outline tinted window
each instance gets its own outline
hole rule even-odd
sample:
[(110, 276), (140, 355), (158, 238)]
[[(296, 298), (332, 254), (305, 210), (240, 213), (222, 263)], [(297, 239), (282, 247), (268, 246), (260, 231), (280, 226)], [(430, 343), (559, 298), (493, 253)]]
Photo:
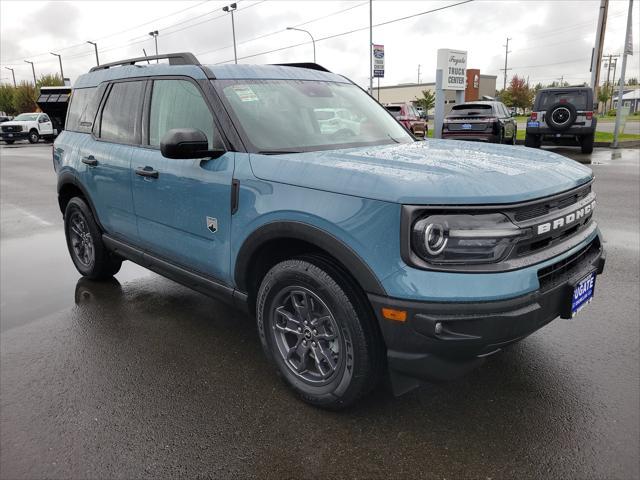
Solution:
[(398, 118), (397, 117), (401, 116), (401, 106), (387, 106), (385, 107), (394, 117)]
[(213, 117), (205, 101), (197, 87), (191, 82), (184, 80), (155, 80), (153, 86), (149, 125), (149, 145), (159, 146), (163, 136), (168, 130), (176, 128), (192, 128), (200, 130), (205, 133), (209, 141), (209, 147), (212, 148), (214, 135), (213, 126)]
[(100, 137), (105, 140), (119, 143), (132, 144), (139, 143), (140, 135), (140, 124), (138, 116), (139, 114), (144, 92), (144, 84), (140, 81), (114, 83), (113, 84), (103, 110), (102, 115), (100, 133)]
[(461, 104), (453, 107), (451, 111), (448, 116), (492, 116), (492, 106), (489, 104)]
[(569, 103), (575, 106), (577, 109), (582, 110), (590, 109), (593, 107), (587, 105), (587, 91), (581, 91), (553, 92), (543, 92), (539, 94), (538, 103), (538, 108), (546, 110), (554, 104), (559, 103)]
[(65, 127), (68, 130), (89, 133), (91, 130), (99, 102), (95, 98), (96, 87), (88, 88), (74, 90), (71, 96), (71, 102), (68, 111)]

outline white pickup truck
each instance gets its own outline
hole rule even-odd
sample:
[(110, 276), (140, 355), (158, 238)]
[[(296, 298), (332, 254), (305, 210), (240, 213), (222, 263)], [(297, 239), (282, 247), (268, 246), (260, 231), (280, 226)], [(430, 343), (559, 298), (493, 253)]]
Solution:
[(12, 120), (0, 124), (0, 139), (8, 144), (12, 144), (17, 140), (27, 139), (31, 143), (37, 143), (42, 138), (46, 140), (52, 140), (57, 132), (53, 129), (53, 124), (49, 116), (45, 113), (24, 113), (17, 116)]

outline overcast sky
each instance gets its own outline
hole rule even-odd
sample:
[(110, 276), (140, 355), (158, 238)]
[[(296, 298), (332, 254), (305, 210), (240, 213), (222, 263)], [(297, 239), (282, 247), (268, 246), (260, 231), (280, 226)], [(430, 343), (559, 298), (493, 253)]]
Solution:
[[(437, 48), (468, 50), (468, 68), (480, 68), (481, 73), (498, 75), (498, 87), (502, 84), (505, 38), (510, 37), (509, 73), (529, 77), (531, 83), (549, 83), (561, 77), (574, 84), (590, 80), (589, 65), (600, 1), (573, 0), (533, 1), (476, 1), (373, 28), (373, 42), (385, 45), (386, 73), (381, 85), (416, 82), (420, 63), (421, 81), (434, 81)], [(149, 30), (159, 30), (159, 52), (193, 51), (203, 64), (233, 62), (231, 18), (220, 9), (230, 1), (50, 1), (0, 0), (0, 61), (1, 65), (15, 68), (16, 81), (32, 79), (31, 68), (24, 59), (35, 61), (36, 75), (59, 72), (57, 59), (49, 51), (62, 54), (65, 76), (73, 80), (96, 64), (93, 47), (85, 41), (97, 41), (101, 63), (143, 55), (143, 47), (150, 55), (156, 50)], [(235, 17), (239, 63), (276, 63), (312, 61), (310, 38), (303, 32), (287, 31), (286, 26), (299, 26), (310, 31), (317, 40), (317, 61), (332, 71), (344, 74), (363, 86), (368, 85), (369, 2), (364, 0), (344, 1), (317, 1), (239, 0)], [(455, 4), (460, 0), (436, 1), (373, 0), (373, 25)], [(626, 24), (628, 0), (611, 0), (604, 53), (622, 53)], [(634, 57), (629, 57), (628, 76), (640, 77), (640, 0), (634, 4)], [(10, 81), (11, 72), (2, 67), (1, 78), (4, 83)], [(325, 39), (331, 36), (358, 29), (364, 30)], [(262, 52), (293, 47), (269, 53)]]

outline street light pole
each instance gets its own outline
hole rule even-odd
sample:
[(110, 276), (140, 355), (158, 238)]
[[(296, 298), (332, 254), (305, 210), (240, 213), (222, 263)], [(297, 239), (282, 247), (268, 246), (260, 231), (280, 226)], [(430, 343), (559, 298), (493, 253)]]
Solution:
[(618, 92), (618, 99), (614, 131), (613, 148), (618, 148), (618, 137), (620, 132), (624, 90), (625, 78), (627, 62), (627, 56), (633, 54), (632, 29), (632, 22), (633, 0), (629, 0), (629, 3), (627, 19), (627, 27), (625, 37), (624, 51), (623, 53), (621, 70), (620, 81)]
[(233, 44), (234, 52), (234, 59), (236, 65), (238, 63), (237, 58), (237, 53), (235, 33), (234, 12), (237, 8), (237, 4), (235, 3), (230, 4), (230, 5), (223, 7), (222, 11), (226, 12), (231, 13), (232, 27)]
[(34, 66), (34, 62), (26, 60), (23, 61), (26, 63), (27, 63), (31, 64), (33, 76), (34, 82), (34, 87), (35, 87), (37, 83), (36, 78), (35, 70)]
[(313, 45), (313, 59), (314, 63), (318, 63), (316, 61), (316, 47), (315, 40), (313, 36), (309, 31), (302, 29), (294, 27), (287, 27), (287, 30), (294, 30), (304, 32), (308, 34), (311, 38)]
[[(154, 38), (155, 46), (155, 53), (157, 57), (158, 55), (158, 49), (157, 36), (159, 35), (159, 31), (157, 30), (156, 30), (149, 32), (150, 33), (148, 34)], [(159, 60), (157, 59), (156, 58), (156, 62), (159, 63)]]
[(64, 86), (64, 76), (62, 63), (61, 59), (61, 55), (56, 53), (50, 52), (50, 54), (51, 54), (58, 57), (59, 61), (62, 83)]
[(14, 69), (9, 67), (4, 67), (7, 69), (11, 71), (12, 73), (14, 89), (16, 87), (16, 83)]
[(96, 42), (88, 41), (87, 42), (88, 44), (92, 44), (94, 46), (96, 58), (96, 63), (99, 67), (99, 60), (98, 53), (97, 44)]

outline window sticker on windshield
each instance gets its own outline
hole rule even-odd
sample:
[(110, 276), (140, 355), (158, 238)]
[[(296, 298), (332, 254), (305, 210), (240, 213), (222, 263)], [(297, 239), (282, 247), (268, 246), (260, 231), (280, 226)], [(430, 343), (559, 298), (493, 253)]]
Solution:
[(258, 97), (249, 86), (233, 86), (232, 88), (238, 96), (242, 102), (258, 101)]

